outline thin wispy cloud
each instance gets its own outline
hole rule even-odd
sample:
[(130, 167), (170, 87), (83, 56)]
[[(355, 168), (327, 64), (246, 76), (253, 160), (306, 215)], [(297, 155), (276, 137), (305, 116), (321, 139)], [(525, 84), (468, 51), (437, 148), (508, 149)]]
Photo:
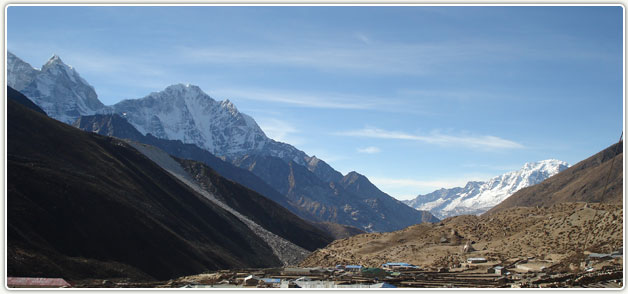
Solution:
[(260, 117), (256, 121), (260, 127), (268, 137), (277, 141), (284, 142), (294, 145), (300, 145), (304, 143), (303, 139), (294, 135), (299, 133), (299, 130), (292, 124), (286, 121), (274, 118), (266, 118)]
[(524, 146), (516, 142), (494, 136), (486, 135), (477, 136), (465, 135), (452, 135), (444, 134), (434, 131), (427, 135), (419, 135), (396, 131), (391, 131), (370, 127), (362, 129), (335, 133), (335, 135), (356, 137), (360, 137), (384, 139), (408, 140), (448, 146), (459, 146), (480, 149), (508, 149), (523, 148)]
[[(249, 66), (259, 64), (314, 68), (321, 70), (340, 70), (371, 74), (425, 74), (435, 65), (444, 63), (448, 64), (483, 57), (490, 58), (490, 52), (496, 50), (498, 46), (491, 46), (479, 43), (440, 43), (436, 44), (426, 43), (400, 43), (366, 47), (353, 45), (349, 43), (322, 43), (300, 47), (296, 46), (256, 47), (254, 49), (226, 47), (180, 47), (178, 51), (180, 56), (192, 63), (228, 64), (235, 65), (239, 64)], [(371, 42), (369, 38), (362, 33), (354, 36), (363, 43)]]
[(379, 153), (381, 152), (380, 148), (374, 146), (370, 146), (368, 147), (363, 148), (359, 148), (358, 147), (357, 152), (361, 153), (372, 154)]
[(595, 56), (596, 51), (561, 47), (548, 51), (546, 47), (527, 44), (522, 46), (516, 42), (486, 39), (470, 41), (466, 40), (443, 41), (437, 42), (387, 43), (374, 43), (365, 33), (354, 33), (354, 38), (358, 40), (359, 44), (347, 40), (334, 42), (322, 41), (307, 42), (303, 40), (297, 40), (289, 45), (272, 43), (249, 47), (189, 46), (180, 46), (175, 49), (183, 62), (194, 63), (223, 64), (249, 66), (254, 65), (273, 65), (309, 68), (328, 71), (347, 71), (362, 74), (399, 74), (420, 75), (427, 74), (439, 69), (451, 70), (453, 66), (470, 63), (477, 63), (480, 59), (483, 64), (511, 60), (543, 60), (585, 58), (598, 59), (603, 56)]
[[(220, 97), (235, 98), (249, 100), (255, 100), (268, 102), (281, 103), (300, 107), (313, 108), (346, 109), (375, 109), (383, 105), (383, 99), (369, 98), (330, 93), (317, 93), (297, 92), (278, 90), (250, 89), (217, 89), (211, 91), (211, 94)], [(385, 103), (391, 104), (396, 102), (390, 100)]]

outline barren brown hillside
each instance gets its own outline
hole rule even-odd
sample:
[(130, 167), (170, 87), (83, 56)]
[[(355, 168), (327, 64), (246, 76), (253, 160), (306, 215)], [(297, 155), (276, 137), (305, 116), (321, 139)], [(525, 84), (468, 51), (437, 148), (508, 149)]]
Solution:
[[(604, 204), (565, 203), (549, 207), (521, 207), (504, 210), (489, 216), (474, 216), (468, 215), (449, 218), (437, 224), (421, 224), (412, 226), (402, 230), (389, 233), (362, 234), (347, 239), (337, 240), (326, 247), (316, 251), (302, 262), (300, 266), (333, 266), (337, 264), (360, 264), (366, 266), (378, 266), (386, 262), (406, 262), (425, 267), (453, 266), (469, 257), (484, 257), (497, 262), (503, 262), (512, 258), (534, 257), (559, 262), (584, 250), (599, 252), (609, 252), (622, 246), (622, 230), (623, 218), (621, 205)], [(463, 253), (463, 245), (468, 242), (476, 251)]]

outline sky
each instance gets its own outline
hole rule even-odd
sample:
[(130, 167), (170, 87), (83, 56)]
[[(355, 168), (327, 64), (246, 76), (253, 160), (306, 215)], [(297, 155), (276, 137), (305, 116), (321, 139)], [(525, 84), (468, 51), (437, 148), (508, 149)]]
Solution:
[(110, 105), (124, 99), (140, 98), (178, 82), (197, 85), (216, 100), (230, 99), (241, 112), (251, 115), (270, 138), (291, 144), (311, 155), (316, 155), (344, 174), (354, 170), (365, 175), (383, 191), (403, 201), (438, 189), (462, 186), (469, 180), (483, 180), (521, 168), (525, 163), (553, 158), (574, 164), (617, 142), (623, 129), (623, 53), (623, 10), (621, 6), (461, 6), (429, 6), (235, 7), (213, 6), (189, 7), (132, 7), (10, 6), (7, 10), (7, 49), (37, 69), (56, 53), (94, 87), (102, 103)]

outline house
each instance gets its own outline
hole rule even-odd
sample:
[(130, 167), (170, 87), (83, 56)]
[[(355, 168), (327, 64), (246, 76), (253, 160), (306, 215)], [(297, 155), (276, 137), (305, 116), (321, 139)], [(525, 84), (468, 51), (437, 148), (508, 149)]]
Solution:
[(467, 263), (472, 264), (482, 263), (486, 263), (487, 262), (486, 258), (480, 257), (472, 257), (467, 259)]
[(382, 264), (382, 268), (386, 270), (402, 270), (417, 269), (420, 267), (411, 264), (400, 262), (390, 262), (392, 263), (388, 263)]
[(67, 288), (72, 286), (68, 282), (61, 278), (43, 278), (21, 277), (7, 277), (7, 286), (10, 288)]

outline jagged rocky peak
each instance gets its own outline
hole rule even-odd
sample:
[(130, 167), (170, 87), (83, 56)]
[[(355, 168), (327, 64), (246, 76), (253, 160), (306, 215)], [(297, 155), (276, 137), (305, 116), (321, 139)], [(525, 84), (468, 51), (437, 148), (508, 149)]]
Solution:
[(59, 56), (55, 54), (43, 65), (41, 70), (34, 69), (28, 64), (23, 61), (13, 54), (8, 54), (8, 75), (9, 85), (13, 86), (36, 103), (40, 107), (51, 117), (63, 122), (71, 124), (81, 115), (92, 115), (105, 106), (99, 101), (94, 88), (90, 85), (78, 74), (74, 68), (64, 63)]
[(197, 86), (188, 84), (174, 84), (159, 92), (154, 92), (144, 98), (124, 100), (112, 106), (113, 112), (118, 113), (127, 113), (126, 118), (138, 131), (145, 135), (149, 133), (159, 138), (180, 141), (194, 144), (213, 153), (218, 156), (227, 156), (259, 150), (268, 139), (252, 118), (238, 112), (236, 107), (228, 100), (217, 102)]
[(237, 109), (235, 105), (228, 99), (221, 101), (221, 107), (225, 108), (232, 111), (237, 112)]
[(44, 66), (49, 66), (57, 64), (64, 64), (60, 57), (56, 54), (53, 54), (49, 60), (48, 60)]

